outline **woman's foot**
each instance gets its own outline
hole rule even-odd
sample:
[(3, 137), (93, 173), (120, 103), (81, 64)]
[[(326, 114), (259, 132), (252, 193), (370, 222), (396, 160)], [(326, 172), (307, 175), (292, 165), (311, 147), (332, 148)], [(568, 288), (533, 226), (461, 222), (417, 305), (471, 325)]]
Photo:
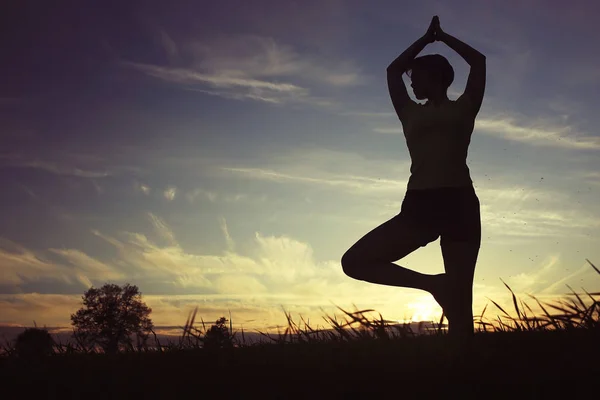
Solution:
[(431, 288), (431, 292), (434, 298), (442, 308), (445, 315), (448, 321), (448, 333), (460, 336), (471, 336), (473, 333), (473, 328), (472, 313), (469, 312), (471, 304), (464, 304), (464, 309), (461, 305), (460, 295), (453, 290), (447, 280), (446, 274), (439, 274), (432, 277), (433, 282)]
[(446, 280), (446, 274), (439, 274), (432, 277), (433, 282), (431, 292), (434, 298), (442, 308), (444, 314), (449, 321), (454, 313), (454, 306), (451, 292)]

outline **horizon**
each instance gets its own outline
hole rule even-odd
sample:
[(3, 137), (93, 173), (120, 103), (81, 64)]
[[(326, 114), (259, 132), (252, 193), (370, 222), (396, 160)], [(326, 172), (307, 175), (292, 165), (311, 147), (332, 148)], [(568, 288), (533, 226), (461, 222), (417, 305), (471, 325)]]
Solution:
[[(533, 294), (543, 302), (565, 297), (570, 290), (600, 292), (600, 279), (585, 259), (600, 265), (600, 131), (600, 117), (594, 107), (600, 83), (600, 59), (594, 29), (600, 3), (535, 1), (522, 5), (455, 2), (452, 7), (427, 0), (409, 7), (387, 0), (368, 5), (355, 0), (257, 1), (250, 4), (226, 0), (207, 8), (182, 2), (131, 4), (107, 2), (104, 8), (91, 10), (80, 4), (64, 9), (50, 5), (13, 4), (0, 18), (7, 32), (0, 39), (9, 61), (0, 65), (0, 174), (3, 184), (0, 214), (0, 325), (27, 324), (70, 326), (69, 316), (79, 308), (84, 291), (108, 283), (137, 285), (156, 325), (178, 326), (196, 305), (205, 322), (231, 313), (235, 329), (286, 326), (282, 310), (313, 320), (342, 308), (374, 309), (390, 320), (438, 320), (442, 310), (427, 292), (359, 282), (343, 275), (340, 257), (357, 239), (399, 212), (409, 175), (410, 157), (386, 87), (385, 70), (388, 64), (426, 31), (432, 16), (438, 14), (442, 29), (487, 55), (487, 88), (469, 147), (468, 167), (481, 205), (482, 241), (474, 281), (474, 315), (493, 300), (511, 309), (512, 299), (502, 280), (518, 295)], [(428, 274), (444, 272), (439, 239), (400, 260), (397, 264)], [(464, 90), (469, 66), (447, 46), (434, 42), (419, 55), (438, 53), (448, 58), (456, 73), (448, 95), (455, 100)]]

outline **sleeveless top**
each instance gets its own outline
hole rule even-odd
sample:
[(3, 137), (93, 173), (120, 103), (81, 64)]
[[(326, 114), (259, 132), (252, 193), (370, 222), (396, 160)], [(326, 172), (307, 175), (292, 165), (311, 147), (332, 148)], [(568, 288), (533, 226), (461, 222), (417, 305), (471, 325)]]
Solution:
[(404, 134), (411, 159), (410, 177), (407, 186), (407, 190), (449, 187), (456, 187), (473, 186), (466, 160), (476, 115), (472, 103), (467, 95), (463, 94), (457, 101), (448, 100), (437, 106), (430, 103), (422, 105), (411, 100), (401, 111), (399, 118), (403, 126)]

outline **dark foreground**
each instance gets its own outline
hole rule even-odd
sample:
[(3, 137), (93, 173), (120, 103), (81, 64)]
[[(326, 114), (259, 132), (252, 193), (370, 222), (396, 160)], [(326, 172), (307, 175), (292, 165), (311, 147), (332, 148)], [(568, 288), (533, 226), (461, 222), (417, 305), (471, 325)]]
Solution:
[(114, 356), (98, 355), (55, 356), (36, 362), (14, 359), (0, 359), (1, 396), (5, 399), (19, 398), (64, 399), (72, 398), (95, 399), (259, 398), (263, 399), (314, 398), (392, 398), (396, 399), (437, 398), (509, 398), (514, 399), (559, 398), (597, 398), (600, 373), (600, 332), (595, 329), (582, 331), (486, 333), (477, 333), (470, 354), (455, 355), (446, 337), (422, 337), (387, 341), (373, 340), (367, 342), (266, 345), (208, 352), (199, 350), (165, 353), (127, 353)]

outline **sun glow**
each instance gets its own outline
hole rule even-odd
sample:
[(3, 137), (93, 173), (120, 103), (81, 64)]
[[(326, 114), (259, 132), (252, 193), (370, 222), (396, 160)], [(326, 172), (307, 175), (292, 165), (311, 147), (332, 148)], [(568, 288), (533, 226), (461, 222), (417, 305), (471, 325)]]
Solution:
[(430, 296), (422, 296), (417, 298), (414, 302), (411, 302), (406, 305), (406, 318), (408, 321), (412, 321), (416, 322), (421, 321), (435, 321), (439, 320), (442, 312), (441, 308), (434, 299)]

